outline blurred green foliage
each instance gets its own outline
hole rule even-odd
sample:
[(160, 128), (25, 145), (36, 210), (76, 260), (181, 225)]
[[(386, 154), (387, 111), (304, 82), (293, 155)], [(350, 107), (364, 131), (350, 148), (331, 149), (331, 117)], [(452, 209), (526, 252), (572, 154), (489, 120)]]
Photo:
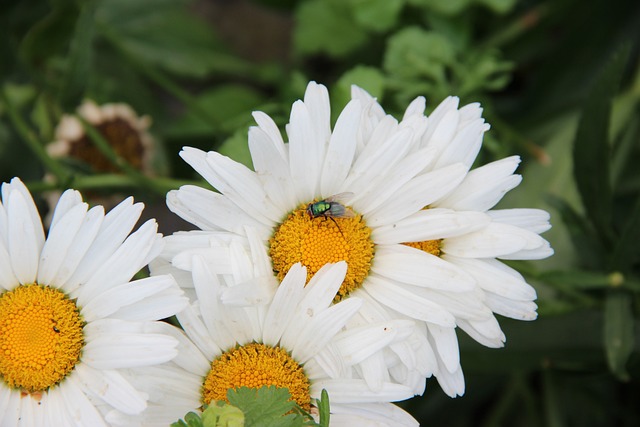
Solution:
[[(34, 0), (0, 3), (0, 175), (3, 182), (20, 175), (34, 191), (72, 187), (84, 190), (123, 190), (160, 207), (166, 190), (198, 178), (176, 155), (183, 145), (214, 149), (249, 165), (246, 137), (253, 109), (268, 112), (281, 127), (287, 122), (291, 102), (300, 97), (309, 79), (329, 86), (334, 117), (349, 98), (350, 84), (359, 84), (379, 99), (385, 108), (399, 118), (410, 99), (423, 94), (430, 109), (448, 95), (460, 95), (462, 103), (481, 101), (491, 127), (478, 163), (484, 163), (513, 153), (523, 156), (523, 184), (506, 196), (500, 207), (538, 207), (551, 211), (553, 228), (545, 235), (557, 252), (549, 261), (512, 263), (537, 287), (540, 319), (528, 324), (499, 319), (509, 340), (504, 350), (485, 349), (460, 333), (463, 366), (467, 380), (467, 396), (453, 400), (443, 395), (430, 380), (425, 395), (402, 404), (426, 425), (469, 426), (634, 426), (640, 419), (639, 299), (640, 285), (640, 79), (640, 3), (618, 0), (583, 2), (576, 0), (246, 0), (237, 2), (196, 0)], [(154, 119), (151, 130), (159, 146), (160, 176), (150, 181), (119, 162), (119, 176), (102, 175), (55, 161), (44, 152), (63, 113), (72, 113), (86, 97), (99, 103), (124, 102)], [(45, 171), (54, 175), (53, 181), (42, 182)], [(109, 151), (96, 135), (93, 143)]]

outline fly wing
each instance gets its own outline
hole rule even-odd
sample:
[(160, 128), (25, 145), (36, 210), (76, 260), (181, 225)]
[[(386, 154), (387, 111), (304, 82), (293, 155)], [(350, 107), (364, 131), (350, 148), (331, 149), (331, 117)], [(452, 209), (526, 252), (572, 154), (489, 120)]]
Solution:
[(327, 215), (339, 218), (351, 218), (356, 216), (355, 212), (350, 208), (339, 203), (335, 202), (331, 202), (329, 211)]
[(343, 205), (347, 204), (347, 202), (353, 198), (354, 194), (353, 192), (343, 192), (331, 196), (324, 199), (326, 201), (331, 203), (332, 202), (336, 202)]

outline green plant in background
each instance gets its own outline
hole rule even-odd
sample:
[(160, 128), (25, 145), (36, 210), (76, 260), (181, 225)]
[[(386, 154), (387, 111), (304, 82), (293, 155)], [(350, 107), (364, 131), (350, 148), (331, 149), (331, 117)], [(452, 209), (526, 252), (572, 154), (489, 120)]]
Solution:
[[(443, 397), (432, 380), (423, 398), (415, 398), (403, 405), (425, 424), (457, 426), (634, 425), (639, 416), (635, 406), (640, 393), (638, 347), (640, 200), (640, 76), (638, 60), (639, 6), (620, 1), (596, 1), (589, 5), (573, 0), (536, 2), (508, 0), (270, 0), (242, 2), (244, 16), (225, 2), (173, 0), (106, 0), (98, 1), (44, 0), (31, 2), (7, 2), (0, 6), (0, 170), (3, 182), (19, 174), (34, 192), (71, 187), (90, 190), (135, 192), (137, 197), (161, 207), (167, 190), (197, 179), (176, 156), (183, 145), (215, 150), (248, 164), (246, 137), (253, 109), (267, 112), (280, 123), (286, 123), (290, 102), (300, 96), (308, 80), (324, 82), (332, 92), (333, 111), (339, 111), (349, 98), (350, 84), (357, 84), (398, 110), (416, 96), (426, 96), (432, 106), (448, 95), (459, 95), (464, 103), (480, 101), (493, 130), (480, 157), (481, 163), (516, 152), (526, 157), (522, 187), (503, 201), (503, 207), (534, 206), (552, 210), (553, 230), (547, 235), (556, 251), (554, 258), (541, 264), (513, 263), (537, 287), (540, 319), (524, 326), (500, 321), (510, 339), (505, 350), (495, 353), (460, 343), (468, 385), (467, 396), (453, 400)], [(116, 154), (101, 134), (84, 123), (91, 142), (117, 167), (117, 173), (98, 173), (51, 158), (45, 151), (63, 114), (72, 114), (86, 97), (99, 103), (124, 102), (154, 119), (151, 129), (158, 144), (157, 175), (151, 179), (134, 170)], [(218, 22), (236, 19), (234, 34), (243, 33), (257, 46), (241, 54)], [(277, 47), (257, 43), (280, 31), (286, 33), (291, 44)], [(256, 61), (256, 50), (285, 51)], [(279, 17), (277, 21), (261, 20), (264, 15)], [(43, 182), (45, 171), (55, 179)]]

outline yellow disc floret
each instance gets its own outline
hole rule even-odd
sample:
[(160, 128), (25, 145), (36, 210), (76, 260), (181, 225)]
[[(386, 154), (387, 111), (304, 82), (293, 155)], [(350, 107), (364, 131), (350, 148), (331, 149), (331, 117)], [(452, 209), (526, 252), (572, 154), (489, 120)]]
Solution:
[(361, 285), (369, 273), (374, 253), (374, 245), (370, 237), (371, 231), (360, 215), (346, 218), (332, 217), (309, 217), (305, 204), (292, 212), (278, 228), (269, 243), (269, 252), (277, 278), (282, 280), (292, 265), (299, 262), (307, 267), (307, 282), (323, 266), (328, 263), (334, 263), (343, 260), (347, 262), (348, 268), (344, 281), (334, 301), (339, 301)]
[(441, 249), (442, 239), (435, 240), (431, 240), (416, 242), (407, 242), (402, 244), (419, 249), (423, 251), (439, 257), (442, 253)]
[(39, 393), (61, 382), (72, 370), (79, 360), (84, 341), (82, 331), (83, 323), (75, 303), (57, 289), (30, 283), (0, 295), (0, 376), (7, 386), (31, 393)]
[(257, 343), (252, 343), (243, 346), (239, 346), (224, 353), (218, 357), (212, 362), (211, 369), (205, 379), (202, 391), (202, 402), (208, 404), (213, 400), (222, 401), (227, 401), (227, 390), (245, 387), (257, 389), (263, 386), (274, 386), (288, 389), (294, 401), (307, 412), (310, 408), (310, 383), (302, 368), (286, 351), (279, 347), (273, 347)]

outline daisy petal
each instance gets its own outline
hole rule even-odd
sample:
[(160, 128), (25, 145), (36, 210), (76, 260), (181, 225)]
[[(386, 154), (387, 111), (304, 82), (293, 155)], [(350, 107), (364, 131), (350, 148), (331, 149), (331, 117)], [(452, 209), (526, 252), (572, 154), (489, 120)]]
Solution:
[(92, 391), (91, 393), (116, 409), (128, 414), (136, 414), (142, 412), (146, 407), (146, 397), (131, 386), (117, 371), (111, 370), (106, 370), (98, 371), (84, 364), (80, 364), (76, 369), (78, 381), (82, 384), (84, 389)]
[(9, 225), (8, 236), (9, 250), (12, 268), (20, 283), (26, 284), (35, 282), (38, 269), (38, 261), (41, 248), (42, 247), (39, 235), (42, 231), (42, 226), (40, 223), (36, 224), (31, 220), (30, 210), (28, 204), (23, 195), (17, 191), (12, 191), (9, 197), (8, 215)]

